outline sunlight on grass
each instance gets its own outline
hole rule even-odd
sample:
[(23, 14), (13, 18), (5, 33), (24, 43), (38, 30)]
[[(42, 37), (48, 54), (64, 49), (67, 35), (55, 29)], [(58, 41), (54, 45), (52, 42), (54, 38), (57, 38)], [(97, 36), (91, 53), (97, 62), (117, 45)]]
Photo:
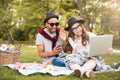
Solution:
[(23, 45), (21, 49), (21, 56), (20, 61), (23, 62), (41, 62), (41, 58), (38, 56), (37, 48), (31, 48), (25, 45)]
[(116, 54), (112, 55), (104, 55), (102, 56), (104, 59), (107, 65), (108, 64), (112, 64), (116, 62), (120, 62), (120, 55), (114, 55)]

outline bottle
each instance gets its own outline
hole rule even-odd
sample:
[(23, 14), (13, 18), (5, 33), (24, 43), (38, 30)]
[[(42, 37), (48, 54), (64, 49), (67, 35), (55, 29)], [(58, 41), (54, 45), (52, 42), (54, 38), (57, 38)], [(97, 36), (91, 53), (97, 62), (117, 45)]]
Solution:
[(23, 44), (19, 44), (17, 48), (16, 47), (15, 51), (20, 51), (20, 49), (22, 45)]

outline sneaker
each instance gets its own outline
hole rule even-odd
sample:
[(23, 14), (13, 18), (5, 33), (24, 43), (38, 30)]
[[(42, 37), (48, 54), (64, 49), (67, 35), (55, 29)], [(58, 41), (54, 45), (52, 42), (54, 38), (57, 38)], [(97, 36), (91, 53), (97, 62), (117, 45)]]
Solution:
[(88, 71), (84, 74), (89, 78), (93, 78), (96, 77), (96, 73), (93, 71)]
[(77, 69), (74, 71), (74, 76), (79, 77), (77, 78), (81, 78), (83, 74), (82, 72), (81, 74), (81, 71)]

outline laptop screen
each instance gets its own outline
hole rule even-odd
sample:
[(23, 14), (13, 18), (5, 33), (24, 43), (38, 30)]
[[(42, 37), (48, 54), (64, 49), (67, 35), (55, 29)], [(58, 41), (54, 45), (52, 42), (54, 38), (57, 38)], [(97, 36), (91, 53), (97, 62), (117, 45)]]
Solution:
[(90, 56), (96, 56), (107, 53), (107, 50), (110, 48), (112, 48), (113, 36), (114, 35), (100, 35), (98, 36), (90, 37), (90, 50), (89, 48), (90, 52), (89, 50), (90, 54), (89, 52)]

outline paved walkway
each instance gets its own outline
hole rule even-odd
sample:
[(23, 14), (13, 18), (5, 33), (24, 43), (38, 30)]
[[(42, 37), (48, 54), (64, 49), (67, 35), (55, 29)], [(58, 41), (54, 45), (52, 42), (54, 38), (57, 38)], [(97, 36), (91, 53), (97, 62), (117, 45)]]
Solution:
[(120, 54), (120, 50), (115, 50), (114, 48), (113, 53), (118, 54)]
[[(120, 54), (120, 50), (118, 50), (114, 49), (113, 52), (115, 54)], [(27, 46), (27, 47), (32, 48), (38, 48), (35, 46), (29, 45), (31, 46)]]
[(29, 48), (38, 48), (35, 46), (26, 46)]

